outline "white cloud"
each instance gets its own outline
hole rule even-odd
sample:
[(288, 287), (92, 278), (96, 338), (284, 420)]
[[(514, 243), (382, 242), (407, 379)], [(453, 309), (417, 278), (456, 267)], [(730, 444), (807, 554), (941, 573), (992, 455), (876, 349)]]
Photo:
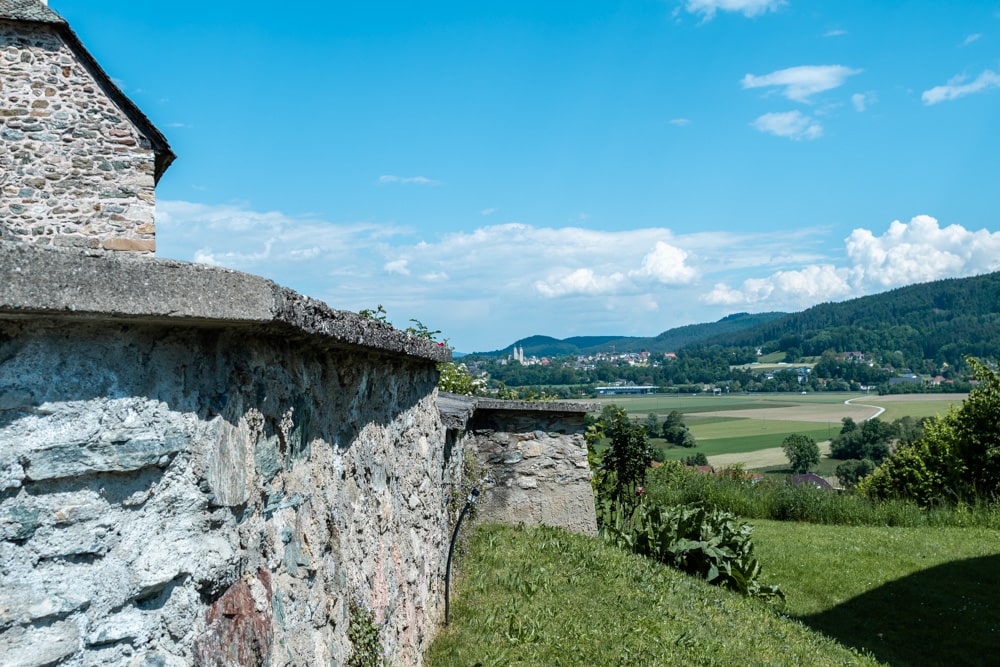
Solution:
[(932, 218), (918, 217), (906, 224), (895, 223), (880, 237), (865, 229), (855, 230), (836, 254), (828, 253), (827, 229), (806, 227), (765, 233), (707, 231), (680, 236), (663, 227), (608, 231), (569, 226), (539, 227), (513, 222), (425, 237), (408, 228), (374, 222), (333, 223), (313, 217), (254, 211), (242, 204), (209, 205), (163, 200), (157, 203), (158, 255), (186, 260), (193, 259), (256, 273), (336, 307), (356, 311), (383, 303), (392, 322), (404, 327), (411, 317), (443, 331), (463, 351), (496, 349), (533, 332), (562, 336), (603, 332), (624, 335), (649, 335), (680, 324), (711, 321), (734, 309), (789, 310), (804, 308), (824, 300), (848, 298), (912, 282), (1000, 269), (1000, 232), (970, 231), (956, 225), (940, 228)]
[(394, 175), (383, 175), (378, 178), (378, 183), (383, 184), (397, 183), (404, 184), (431, 185), (439, 185), (441, 181), (439, 181), (422, 176), (406, 177), (402, 177)]
[(747, 17), (751, 17), (775, 11), (781, 6), (785, 4), (785, 0), (686, 0), (686, 10), (691, 13), (703, 15), (705, 21), (711, 20), (717, 12), (738, 12)]
[(654, 250), (643, 258), (641, 268), (629, 274), (634, 277), (643, 278), (648, 277), (665, 284), (681, 284), (688, 283), (695, 279), (697, 275), (696, 271), (685, 263), (690, 254), (680, 248), (657, 240)]
[(590, 268), (580, 268), (560, 276), (544, 280), (536, 281), (535, 287), (540, 294), (549, 298), (571, 295), (586, 295), (591, 296), (611, 294), (617, 292), (625, 282), (625, 276), (618, 272), (605, 276), (598, 275)]
[(865, 93), (856, 93), (851, 96), (851, 102), (856, 111), (863, 112), (871, 105), (878, 101), (877, 93), (870, 91)]
[(968, 77), (964, 75), (959, 75), (950, 79), (946, 85), (936, 86), (922, 93), (922, 100), (925, 105), (931, 105), (952, 100), (968, 95), (985, 91), (992, 88), (1000, 87), (1000, 75), (990, 70), (986, 70), (970, 83), (963, 83)]
[(388, 273), (406, 276), (410, 275), (410, 272), (407, 266), (408, 261), (404, 259), (394, 260), (395, 261), (386, 262), (383, 266), (383, 270)]
[(755, 129), (767, 133), (796, 140), (806, 139), (810, 140), (818, 138), (824, 133), (821, 123), (797, 111), (767, 113), (757, 118), (752, 124)]
[(833, 29), (828, 31), (823, 35), (826, 37), (833, 37), (846, 35), (848, 31), (841, 29)]
[(493, 213), (497, 212), (498, 208), (487, 208), (480, 211), (480, 214), (484, 216), (488, 216), (493, 214)]
[(967, 46), (971, 44), (980, 39), (982, 35), (978, 33), (974, 33), (967, 36), (962, 42), (962, 46)]
[(675, 118), (668, 121), (670, 125), (681, 126), (685, 126), (689, 124), (690, 120), (686, 118)]
[(717, 305), (744, 306), (767, 303), (768, 309), (799, 309), (824, 301), (860, 296), (914, 283), (980, 274), (1000, 270), (1000, 232), (992, 233), (985, 229), (973, 232), (959, 225), (940, 228), (937, 219), (923, 215), (914, 218), (907, 224), (895, 220), (882, 236), (875, 236), (869, 229), (855, 229), (845, 241), (846, 265), (838, 266), (827, 263), (810, 265), (801, 269), (776, 271), (765, 277), (744, 279), (738, 289), (719, 282), (703, 298), (704, 302)]
[(861, 69), (853, 69), (839, 65), (826, 65), (822, 66), (798, 66), (776, 71), (765, 75), (757, 76), (748, 73), (740, 82), (744, 89), (768, 87), (780, 87), (784, 96), (791, 100), (808, 104), (812, 95), (842, 86), (848, 77), (861, 73)]

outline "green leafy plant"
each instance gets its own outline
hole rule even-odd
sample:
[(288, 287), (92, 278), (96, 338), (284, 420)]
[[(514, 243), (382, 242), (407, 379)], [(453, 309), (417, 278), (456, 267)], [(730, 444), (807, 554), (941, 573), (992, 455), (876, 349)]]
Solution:
[(607, 542), (653, 559), (704, 579), (710, 583), (739, 592), (745, 596), (765, 598), (784, 598), (778, 586), (760, 584), (758, 580), (761, 568), (753, 553), (752, 526), (737, 519), (733, 514), (696, 505), (662, 508), (642, 498), (631, 510), (621, 503), (602, 502), (600, 510), (601, 537)]
[[(443, 332), (439, 330), (431, 330), (419, 320), (415, 319), (409, 319), (412, 325), (406, 328), (405, 331), (413, 336), (434, 342), (439, 342), (436, 337)], [(440, 341), (443, 345), (447, 345), (449, 339), (444, 339)]]
[(376, 309), (364, 309), (359, 311), (359, 315), (364, 318), (381, 322), (385, 324), (391, 325), (387, 318), (387, 313), (382, 304), (378, 304)]
[(616, 408), (607, 416), (603, 416), (599, 427), (610, 441), (610, 446), (602, 455), (602, 474), (599, 486), (603, 494), (616, 504), (628, 504), (644, 481), (653, 455), (644, 427), (632, 422), (624, 409)]
[(349, 617), (347, 633), (351, 648), (351, 652), (346, 663), (347, 667), (381, 667), (384, 663), (384, 650), (381, 639), (381, 627), (376, 623), (374, 611), (367, 607), (361, 598), (355, 594), (351, 594), (348, 601), (348, 609)]

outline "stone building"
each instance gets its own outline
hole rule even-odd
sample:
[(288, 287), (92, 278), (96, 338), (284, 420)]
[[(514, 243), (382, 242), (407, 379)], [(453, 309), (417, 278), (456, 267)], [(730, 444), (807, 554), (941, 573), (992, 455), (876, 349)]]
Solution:
[(155, 252), (154, 191), (156, 183), (175, 157), (165, 138), (115, 84), (86, 49), (66, 21), (40, 0), (0, 0), (0, 239), (26, 241), (47, 245), (148, 253)]

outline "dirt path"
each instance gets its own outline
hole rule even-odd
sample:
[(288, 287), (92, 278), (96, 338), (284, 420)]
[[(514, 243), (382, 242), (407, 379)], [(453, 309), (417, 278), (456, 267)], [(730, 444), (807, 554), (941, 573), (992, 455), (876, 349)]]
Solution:
[[(789, 462), (781, 447), (776, 447), (751, 452), (715, 455), (707, 457), (709, 465), (717, 469), (742, 463), (746, 469), (751, 469), (785, 464)], [(821, 454), (828, 455), (830, 450), (831, 441), (818, 442)]]

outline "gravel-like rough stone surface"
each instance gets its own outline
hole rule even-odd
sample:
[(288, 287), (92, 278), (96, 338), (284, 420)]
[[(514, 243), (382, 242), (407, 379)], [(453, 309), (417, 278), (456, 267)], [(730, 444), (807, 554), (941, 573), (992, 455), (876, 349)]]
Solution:
[[(397, 333), (379, 330), (384, 346), (364, 349), (355, 338), (324, 330), (328, 310), (312, 301), (303, 312), (290, 294), (252, 277), (172, 263), (153, 263), (141, 269), (78, 256), (80, 281), (99, 281), (99, 265), (111, 274), (100, 281), (142, 277), (106, 294), (111, 301), (132, 290), (159, 294), (158, 276), (193, 274), (211, 290), (210, 276), (268, 294), (255, 317), (280, 322), (281, 327), (226, 326), (224, 317), (211, 318), (210, 301), (188, 307), (187, 316), (165, 314), (140, 299), (121, 296), (119, 311), (141, 318), (97, 316), (101, 299), (71, 289), (65, 263), (18, 264), (21, 274), (67, 286), (61, 302), (81, 304), (73, 317), (50, 293), (40, 305), (26, 283), (14, 290), (4, 283), (0, 325), (0, 663), (6, 665), (343, 665), (349, 655), (347, 596), (356, 594), (375, 612), (390, 665), (417, 665), (440, 620), (449, 525), (447, 506), (451, 477), (461, 455), (444, 460), (445, 433), (435, 405), (437, 373), (432, 355), (389, 354), (387, 348), (405, 345)], [(10, 307), (13, 292), (20, 293), (22, 308)], [(214, 321), (211, 326), (187, 326), (201, 319)]]

